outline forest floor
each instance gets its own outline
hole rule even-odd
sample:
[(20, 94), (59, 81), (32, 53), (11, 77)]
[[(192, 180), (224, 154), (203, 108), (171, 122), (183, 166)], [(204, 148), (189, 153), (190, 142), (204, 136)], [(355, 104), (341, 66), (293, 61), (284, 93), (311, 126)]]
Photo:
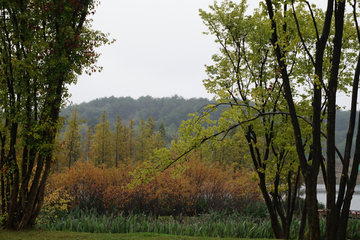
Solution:
[[(81, 233), (77, 232), (57, 231), (51, 231), (39, 229), (30, 229), (32, 230), (19, 231), (15, 232), (15, 231), (0, 230), (0, 240), (28, 240), (26, 239), (35, 240), (63, 240), (67, 239), (86, 240), (135, 240), (139, 239), (144, 240), (144, 239), (157, 240), (206, 240), (217, 239), (219, 238), (201, 237), (197, 237), (181, 236), (160, 234), (146, 233), (122, 234), (100, 233)], [(236, 238), (222, 238), (222, 240), (227, 240), (234, 239)], [(250, 240), (256, 240), (255, 238)], [(244, 240), (249, 240), (247, 239), (241, 239)]]

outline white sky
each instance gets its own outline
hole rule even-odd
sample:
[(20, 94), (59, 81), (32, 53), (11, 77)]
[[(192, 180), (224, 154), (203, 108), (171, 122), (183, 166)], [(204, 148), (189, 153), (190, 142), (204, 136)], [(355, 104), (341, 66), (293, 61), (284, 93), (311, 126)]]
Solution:
[[(201, 33), (207, 30), (197, 12), (201, 8), (205, 10), (215, 1), (209, 0), (102, 0), (94, 17), (93, 28), (110, 34), (110, 38), (114, 38), (118, 41), (111, 45), (97, 49), (102, 55), (99, 60), (98, 65), (105, 67), (101, 73), (95, 73), (90, 76), (84, 74), (80, 76), (77, 85), (70, 86), (71, 100), (74, 104), (91, 101), (96, 98), (108, 97), (112, 96), (119, 97), (129, 96), (135, 98), (148, 95), (155, 97), (169, 97), (176, 94), (185, 98), (200, 97), (213, 98), (206, 91), (202, 83), (206, 76), (204, 64), (212, 64), (211, 56), (217, 52), (218, 47), (212, 35), (205, 35)], [(259, 0), (248, 0), (249, 8), (249, 13), (259, 6)], [(312, 0), (311, 3), (321, 3), (325, 8), (325, 0)]]

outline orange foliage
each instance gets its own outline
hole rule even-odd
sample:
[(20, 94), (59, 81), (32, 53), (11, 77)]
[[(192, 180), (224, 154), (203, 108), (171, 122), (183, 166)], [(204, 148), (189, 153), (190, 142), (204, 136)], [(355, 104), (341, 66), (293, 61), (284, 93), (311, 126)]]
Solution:
[(171, 175), (174, 169), (169, 169), (161, 173), (150, 182), (146, 184), (136, 186), (132, 188), (127, 187), (132, 180), (132, 176), (128, 174), (136, 167), (132, 166), (120, 165), (119, 168), (107, 168), (103, 166), (95, 167), (92, 162), (79, 163), (64, 173), (58, 173), (51, 176), (48, 191), (52, 193), (55, 189), (64, 188), (74, 200), (72, 206), (78, 206), (82, 208), (96, 208), (99, 212), (118, 211), (141, 213), (158, 215), (173, 215), (174, 217), (184, 215), (194, 215), (211, 211), (240, 211), (245, 204), (252, 201), (257, 201), (261, 199), (256, 183), (251, 180), (251, 172), (243, 169), (235, 171), (232, 167), (225, 168), (213, 163), (207, 163), (196, 160), (192, 160), (184, 165), (185, 169), (175, 178)]

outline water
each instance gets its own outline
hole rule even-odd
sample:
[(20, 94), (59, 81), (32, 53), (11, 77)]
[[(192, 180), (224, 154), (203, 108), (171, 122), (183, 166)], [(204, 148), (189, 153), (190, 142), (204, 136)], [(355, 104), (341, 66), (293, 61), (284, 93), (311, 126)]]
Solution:
[[(357, 185), (354, 192), (350, 207), (350, 210), (355, 210), (360, 211), (360, 185)], [(318, 201), (326, 205), (326, 196), (325, 185), (323, 184), (318, 184), (317, 187), (317, 195)], [(337, 192), (338, 190), (338, 185), (337, 187)]]

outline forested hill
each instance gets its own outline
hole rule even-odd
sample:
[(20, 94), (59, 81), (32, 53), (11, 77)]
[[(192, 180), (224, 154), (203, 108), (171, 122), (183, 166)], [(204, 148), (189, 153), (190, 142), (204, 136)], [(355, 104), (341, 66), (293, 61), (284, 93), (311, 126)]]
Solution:
[[(176, 132), (182, 120), (188, 119), (188, 114), (203, 110), (201, 108), (210, 103), (210, 100), (205, 98), (197, 98), (185, 99), (182, 97), (176, 95), (171, 97), (155, 98), (147, 96), (136, 99), (129, 97), (108, 97), (93, 100), (87, 103), (82, 103), (76, 106), (82, 119), (86, 119), (87, 124), (93, 127), (97, 124), (104, 110), (106, 110), (110, 125), (113, 126), (116, 120), (117, 114), (121, 117), (124, 123), (128, 123), (132, 118), (135, 122), (136, 127), (141, 119), (147, 120), (150, 116), (157, 122), (157, 128), (162, 121), (168, 133)], [(61, 111), (61, 116), (70, 116), (74, 106), (69, 106)], [(214, 113), (213, 118), (217, 118), (220, 116), (221, 110)]]
[[(182, 121), (188, 119), (188, 114), (203, 110), (202, 108), (211, 102), (209, 99), (203, 98), (196, 98), (186, 99), (177, 95), (171, 97), (155, 98), (147, 96), (136, 99), (129, 97), (107, 97), (93, 100), (87, 103), (82, 103), (77, 106), (81, 118), (86, 120), (87, 125), (91, 125), (93, 128), (99, 121), (99, 119), (105, 109), (110, 123), (113, 128), (117, 115), (121, 117), (124, 123), (128, 123), (132, 118), (135, 122), (136, 127), (141, 119), (147, 119), (151, 116), (156, 122), (158, 127), (161, 122), (163, 122), (167, 132), (170, 134), (176, 132)], [(336, 139), (338, 147), (342, 149), (345, 142), (346, 133), (348, 128), (348, 123), (349, 111), (344, 111), (338, 110), (337, 117), (336, 131), (337, 129)], [(69, 106), (61, 110), (61, 116), (70, 116), (74, 106)], [(221, 110), (218, 110), (212, 114), (212, 119), (216, 119), (220, 116)]]

